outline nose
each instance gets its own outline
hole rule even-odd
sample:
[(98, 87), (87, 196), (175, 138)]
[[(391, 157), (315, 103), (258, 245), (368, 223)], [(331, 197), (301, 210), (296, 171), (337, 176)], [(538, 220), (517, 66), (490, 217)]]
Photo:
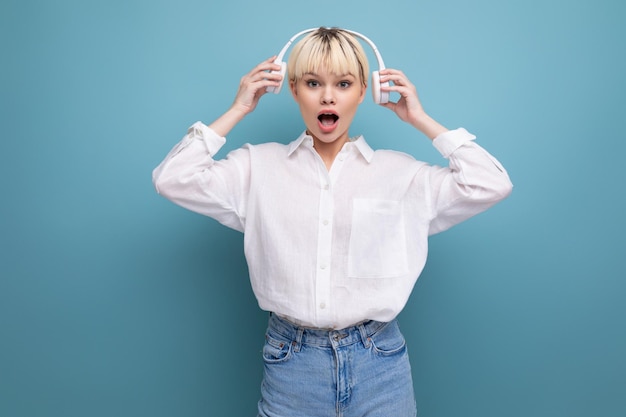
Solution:
[(322, 93), (321, 100), (322, 104), (335, 104), (335, 99), (333, 94), (332, 93), (332, 89), (326, 88)]

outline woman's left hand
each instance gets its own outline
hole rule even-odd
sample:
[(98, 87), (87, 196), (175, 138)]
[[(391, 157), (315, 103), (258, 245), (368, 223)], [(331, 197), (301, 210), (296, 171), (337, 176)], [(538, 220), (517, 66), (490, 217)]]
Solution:
[(393, 82), (387, 87), (381, 87), (383, 91), (400, 93), (401, 98), (396, 102), (389, 102), (381, 105), (395, 112), (401, 120), (411, 124), (419, 120), (420, 117), (424, 115), (424, 111), (418, 97), (417, 90), (402, 71), (388, 68), (380, 71), (380, 78), (381, 84), (385, 82)]
[(381, 91), (400, 93), (400, 99), (396, 102), (388, 102), (381, 105), (395, 112), (400, 119), (410, 124), (425, 134), (432, 139), (447, 129), (428, 116), (424, 110), (420, 101), (415, 87), (402, 71), (388, 68), (379, 71), (381, 84), (385, 82), (392, 82), (389, 86), (381, 87)]

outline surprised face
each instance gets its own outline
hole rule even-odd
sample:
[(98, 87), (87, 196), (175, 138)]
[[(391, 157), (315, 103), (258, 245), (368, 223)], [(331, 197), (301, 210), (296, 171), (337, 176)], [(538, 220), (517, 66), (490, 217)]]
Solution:
[(331, 73), (322, 67), (317, 73), (306, 73), (298, 80), (290, 82), (290, 89), (295, 100), (299, 105), (303, 120), (307, 129), (307, 133), (311, 135), (317, 146), (339, 142), (342, 144), (350, 140), (348, 131), (359, 104), (363, 101), (366, 88), (357, 77), (351, 74), (340, 75)]

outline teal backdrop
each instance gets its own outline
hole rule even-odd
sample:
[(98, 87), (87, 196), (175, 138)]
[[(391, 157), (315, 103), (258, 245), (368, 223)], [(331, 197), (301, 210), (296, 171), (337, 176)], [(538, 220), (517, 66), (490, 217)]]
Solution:
[[(464, 126), (506, 166), (516, 187), (511, 197), (488, 212), (431, 239), (429, 262), (400, 318), (411, 353), (419, 411), (421, 417), (624, 417), (626, 413), (626, 364), (625, 183), (626, 3), (618, 0), (418, 0), (306, 2), (289, 1), (3, 0), (0, 4), (0, 131), (1, 138), (0, 271), (0, 417), (254, 416), (262, 372), (261, 350), (267, 315), (258, 309), (248, 281), (241, 235), (158, 197), (151, 183), (151, 171), (195, 120), (211, 121), (231, 105), (240, 77), (260, 61), (276, 53), (295, 32), (315, 26), (340, 26), (364, 33), (377, 44), (388, 66), (403, 70), (417, 86), (426, 110), (448, 127)], [(221, 155), (247, 142), (290, 141), (304, 129), (298, 111), (286, 90), (278, 96), (264, 96), (257, 110), (233, 130)], [(394, 148), (435, 164), (445, 163), (426, 138), (368, 99), (361, 107), (351, 133), (363, 133), (374, 148)]]

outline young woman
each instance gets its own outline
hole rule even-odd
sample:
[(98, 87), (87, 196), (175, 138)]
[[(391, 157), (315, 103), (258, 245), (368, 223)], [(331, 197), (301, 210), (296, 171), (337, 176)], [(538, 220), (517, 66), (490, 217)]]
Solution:
[(152, 174), (158, 192), (181, 206), (216, 219), (223, 224), (244, 233), (244, 246), (253, 290), (261, 308), (271, 312), (263, 354), (265, 365), (261, 399), (258, 406), (260, 416), (361, 416), (400, 417), (417, 415), (406, 345), (396, 322), (426, 261), (428, 236), (446, 229), (482, 211), (506, 197), (512, 188), (508, 175), (498, 161), (473, 141), (475, 137), (463, 129), (449, 130), (431, 118), (422, 108), (415, 88), (401, 71), (386, 68), (380, 71), (381, 92), (400, 94), (399, 101), (382, 104), (430, 139), (443, 156), (449, 159), (449, 167), (431, 166), (400, 152), (370, 149), (363, 136), (351, 138), (348, 130), (367, 89), (368, 60), (360, 44), (350, 32), (335, 28), (319, 28), (295, 44), (287, 66), (289, 88), (302, 114), (305, 131), (290, 144), (269, 143), (242, 147), (220, 160), (214, 158), (231, 129), (255, 108), (268, 87), (279, 87), (282, 77), (273, 57), (263, 62), (242, 78), (232, 107), (208, 126), (197, 121)]

